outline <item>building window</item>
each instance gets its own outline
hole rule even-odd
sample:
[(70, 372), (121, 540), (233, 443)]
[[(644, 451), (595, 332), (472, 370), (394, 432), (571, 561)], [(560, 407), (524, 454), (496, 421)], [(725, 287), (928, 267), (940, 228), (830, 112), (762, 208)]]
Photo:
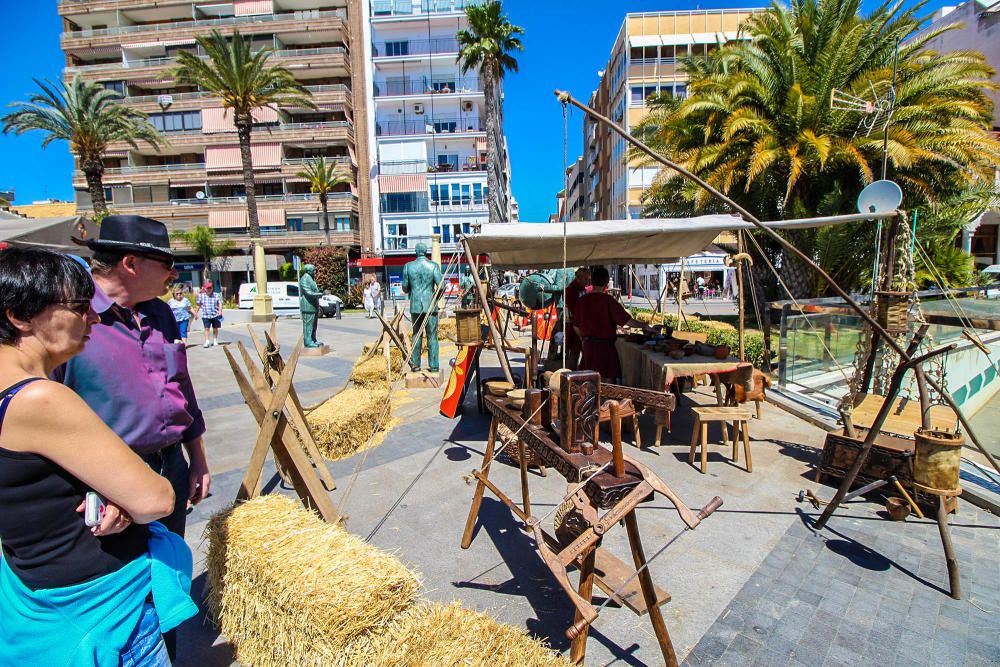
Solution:
[(113, 91), (124, 97), (125, 95), (125, 85), (124, 81), (106, 81), (101, 84), (105, 89)]
[[(437, 158), (438, 171), (458, 171), (459, 159), (458, 154), (439, 154)], [(451, 126), (455, 126), (453, 122)]]
[(385, 193), (381, 195), (381, 207), (383, 213), (400, 213), (427, 212), (429, 209), (427, 194), (423, 193), (412, 192), (408, 193)]
[(409, 55), (409, 41), (401, 40), (403, 41), (391, 41), (385, 43), (385, 56), (404, 56)]
[(302, 232), (303, 220), (302, 218), (287, 218), (286, 223), (286, 227), (287, 231), (292, 232)]
[(200, 111), (188, 111), (184, 112), (156, 113), (150, 115), (148, 119), (151, 124), (160, 132), (172, 132), (200, 130), (202, 127)]
[(473, 186), (473, 201), (477, 204), (484, 204), (483, 185), (479, 183), (475, 183)]

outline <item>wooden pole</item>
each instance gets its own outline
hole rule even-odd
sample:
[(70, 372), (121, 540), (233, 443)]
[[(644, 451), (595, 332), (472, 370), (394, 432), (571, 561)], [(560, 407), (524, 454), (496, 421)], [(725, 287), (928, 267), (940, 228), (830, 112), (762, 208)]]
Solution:
[[(736, 262), (738, 298), (738, 356), (741, 361), (745, 361), (745, 348), (744, 343), (745, 321), (745, 308), (744, 293), (743, 270), (743, 261), (741, 260)], [(740, 229), (737, 233), (738, 244), (737, 249), (738, 255), (743, 255), (745, 252), (744, 237), (744, 231)]]
[(678, 313), (677, 318), (677, 329), (681, 330), (682, 326), (683, 316), (682, 306), (683, 302), (684, 286), (685, 262), (686, 258), (682, 256), (680, 264), (680, 273), (678, 283), (678, 288), (676, 293), (677, 303), (677, 309)]
[[(871, 315), (864, 309), (824, 270), (802, 251), (764, 224), (746, 209), (687, 169), (657, 153), (606, 117), (600, 114), (563, 91), (556, 90), (555, 94), (561, 102), (571, 104), (609, 128), (655, 161), (678, 172), (729, 206), (744, 219), (777, 243), (785, 250), (795, 255), (821, 277), (839, 297), (843, 299), (872, 329), (876, 341), (880, 336), (900, 357), (901, 362), (911, 360), (906, 352)], [(999, 473), (1000, 464), (985, 448), (975, 433), (971, 424), (947, 389), (930, 378), (926, 378), (927, 385), (938, 393), (956, 415), (969, 439)], [(894, 219), (905, 218), (905, 212), (897, 211)]]
[[(513, 378), (504, 346), (504, 341), (498, 330), (490, 312), (485, 287), (480, 279), (478, 272), (474, 272), (473, 277), (480, 299), (481, 307), (486, 317), (488, 326), (491, 333), (503, 372), (507, 381), (514, 385)], [(476, 261), (467, 243), (463, 239), (461, 243), (468, 263), (472, 267), (476, 267)]]

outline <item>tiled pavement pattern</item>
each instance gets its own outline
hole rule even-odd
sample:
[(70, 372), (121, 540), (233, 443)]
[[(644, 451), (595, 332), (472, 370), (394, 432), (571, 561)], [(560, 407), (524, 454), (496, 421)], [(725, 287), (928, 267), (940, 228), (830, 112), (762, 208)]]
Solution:
[(685, 660), (686, 666), (716, 665), (798, 665), (830, 667), (846, 665), (1000, 666), (1000, 518), (962, 502), (959, 514), (950, 516), (951, 532), (960, 567), (963, 599), (957, 602), (947, 595), (947, 573), (936, 523), (932, 520), (891, 523), (877, 514), (873, 503), (852, 504), (835, 515), (822, 532), (810, 529), (816, 515), (801, 515), (801, 521), (794, 523)]

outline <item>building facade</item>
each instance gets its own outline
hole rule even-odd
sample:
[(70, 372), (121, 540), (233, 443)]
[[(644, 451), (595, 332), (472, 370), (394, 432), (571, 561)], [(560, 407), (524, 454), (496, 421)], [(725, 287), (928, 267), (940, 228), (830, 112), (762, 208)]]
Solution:
[(366, 42), (367, 54), (368, 103), (371, 120), (367, 129), (370, 152), (369, 165), (374, 256), (355, 263), (365, 272), (375, 274), (397, 292), (403, 264), (413, 258), (415, 246), (422, 241), (430, 248), (433, 235), (440, 239), (443, 265), (447, 265), (460, 235), (488, 220), (487, 169), (496, 169), (502, 192), (496, 193), (503, 216), (512, 220), (513, 201), (510, 195), (508, 156), (504, 136), (497, 136), (498, 164), (487, 163), (486, 104), (482, 81), (474, 70), (463, 75), (457, 61), (459, 48), (455, 33), (466, 26), (465, 7), (484, 0), (370, 0)]
[[(647, 101), (651, 96), (665, 93), (678, 98), (687, 95), (687, 76), (680, 70), (679, 61), (688, 56), (704, 55), (730, 40), (740, 39), (740, 25), (761, 8), (728, 9), (627, 13), (616, 37), (608, 63), (590, 100), (590, 106), (630, 132), (648, 114)], [(656, 166), (645, 166), (627, 159), (628, 147), (624, 139), (587, 117), (584, 119), (581, 170), (584, 184), (581, 204), (582, 218), (588, 220), (641, 218), (642, 193), (651, 186), (660, 168)], [(658, 293), (664, 281), (663, 270), (653, 266), (637, 266), (619, 271), (616, 282), (631, 291)]]
[[(982, 2), (978, 0), (970, 0), (957, 6), (945, 6), (936, 11), (931, 22), (922, 30), (921, 35), (949, 26), (953, 28), (929, 40), (927, 48), (942, 53), (959, 50), (973, 50), (983, 53), (988, 64), (996, 70), (1000, 70), (1000, 2)], [(974, 256), (978, 270), (1000, 262), (1000, 207), (994, 207), (971, 221), (962, 232), (960, 243), (962, 248)], [(1000, 130), (1000, 90), (987, 91), (994, 103), (993, 130)], [(994, 180), (1000, 187), (1000, 164)]]
[[(727, 42), (738, 38), (741, 24), (758, 9), (720, 9), (714, 10), (672, 11), (627, 14), (614, 43), (609, 60), (598, 87), (590, 101), (592, 107), (630, 132), (647, 114), (647, 98), (663, 92), (680, 98), (687, 95), (686, 76), (679, 68), (679, 60), (690, 55), (703, 55)], [(584, 123), (584, 157), (589, 199), (588, 219), (640, 218), (642, 192), (650, 186), (658, 171), (659, 167), (645, 167), (626, 161), (627, 147), (624, 140), (590, 121)]]
[[(168, 76), (180, 51), (202, 55), (194, 39), (217, 29), (225, 34), (237, 29), (257, 46), (276, 49), (270, 61), (288, 68), (311, 94), (317, 109), (286, 107), (262, 110), (256, 117), (251, 147), (263, 244), (271, 256), (325, 243), (360, 249), (370, 222), (356, 186), (359, 153), (367, 157), (364, 133), (355, 134), (354, 93), (359, 84), (348, 7), (358, 0), (234, 0), (224, 3), (171, 0), (60, 0), (58, 8), (63, 24), (61, 45), (66, 57), (65, 81), (79, 74), (121, 94), (125, 104), (149, 114), (149, 121), (162, 132), (167, 144), (158, 150), (141, 143), (136, 149), (122, 142), (112, 145), (106, 155), (104, 181), (109, 209), (117, 213), (141, 214), (164, 221), (172, 231), (207, 225), (242, 250), (250, 246), (238, 139), (230, 116), (212, 95), (175, 82)], [(296, 176), (307, 160), (320, 156), (337, 161), (355, 180), (329, 196), (329, 234), (325, 234), (319, 202), (304, 178)], [(77, 202), (82, 212), (92, 207), (83, 174), (77, 170), (73, 178)]]

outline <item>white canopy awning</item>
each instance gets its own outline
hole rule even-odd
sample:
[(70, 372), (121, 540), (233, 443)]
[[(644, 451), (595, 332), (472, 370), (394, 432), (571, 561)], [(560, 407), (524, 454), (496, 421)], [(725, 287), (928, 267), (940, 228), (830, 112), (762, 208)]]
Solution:
[(635, 35), (629, 37), (630, 46), (635, 47), (658, 46), (663, 44), (659, 35)]
[(0, 219), (0, 248), (8, 246), (35, 247), (70, 252), (89, 257), (90, 251), (86, 248), (72, 243), (71, 237), (82, 238), (97, 238), (98, 228), (90, 220), (78, 216), (32, 219), (21, 219), (11, 216), (5, 216)]
[[(692, 218), (619, 220), (568, 223), (566, 241), (566, 266), (633, 263), (640, 264), (672, 263), (680, 258), (697, 254), (707, 248), (721, 232), (756, 228), (752, 224), (732, 215), (709, 215)], [(563, 224), (523, 223), (515, 224), (483, 224), (478, 234), (467, 236), (465, 240), (474, 255), (489, 254), (493, 265), (515, 268), (557, 268), (563, 265)], [(876, 218), (891, 218), (896, 212), (880, 214), (861, 214), (771, 222), (764, 223), (774, 229), (809, 228)]]

